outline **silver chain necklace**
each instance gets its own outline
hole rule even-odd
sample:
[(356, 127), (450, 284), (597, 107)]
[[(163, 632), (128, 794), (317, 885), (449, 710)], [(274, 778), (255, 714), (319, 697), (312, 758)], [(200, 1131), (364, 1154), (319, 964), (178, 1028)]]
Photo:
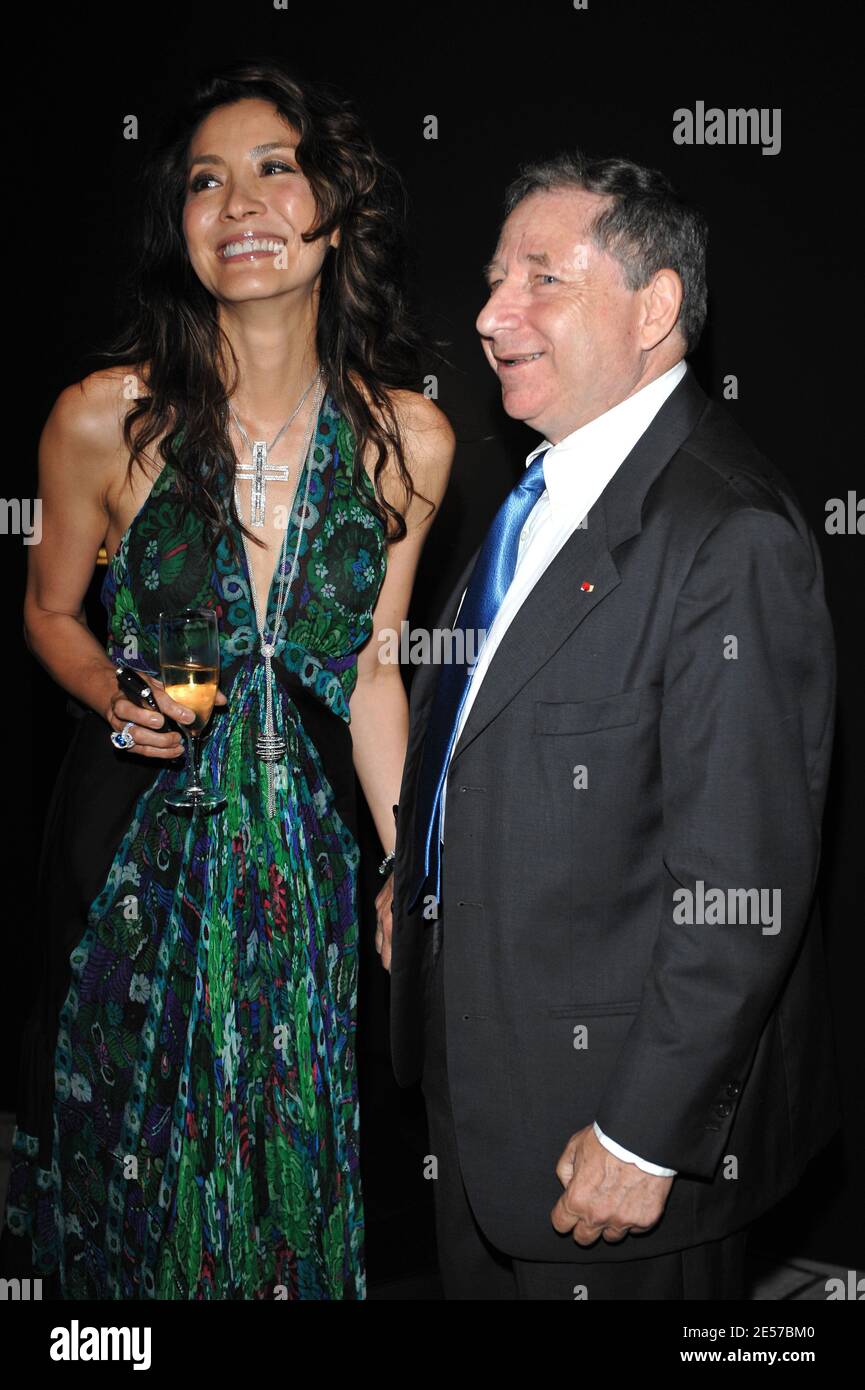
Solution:
[[(268, 768), (268, 814), (275, 815), (274, 764), (285, 757), (286, 745), (284, 737), (276, 733), (274, 722), (272, 658), (275, 654), (277, 637), (296, 573), (312, 474), (308, 457), (313, 443), (324, 391), (323, 385), (315, 394), (311, 409), (311, 422), (292, 499), (289, 518), (294, 511), (301, 475), (305, 462), (307, 475), (297, 531), (297, 538), (290, 572), (286, 580), (285, 565), (289, 526), (285, 528), (276, 571), (279, 575), (275, 619), (270, 641), (266, 636), (267, 611), (260, 612), (259, 599), (245, 535), (240, 534), (246, 556), (256, 623), (265, 670), (266, 707), (264, 728), (259, 730), (256, 741), (256, 754)], [(235, 481), (234, 496), (239, 518), (242, 519), (238, 489)], [(323, 375), (319, 367), (312, 384)]]
[(296, 417), (320, 373), (320, 369), (313, 376), (298, 403), (269, 446), (265, 440), (251, 441), (232, 406), (228, 406), (238, 430), (251, 454), (251, 464), (238, 464), (235, 476), (251, 480), (251, 495), (250, 524), (257, 527), (263, 526), (266, 508), (266, 481), (288, 481), (288, 465), (268, 465), (268, 454), (275, 446), (285, 431)]

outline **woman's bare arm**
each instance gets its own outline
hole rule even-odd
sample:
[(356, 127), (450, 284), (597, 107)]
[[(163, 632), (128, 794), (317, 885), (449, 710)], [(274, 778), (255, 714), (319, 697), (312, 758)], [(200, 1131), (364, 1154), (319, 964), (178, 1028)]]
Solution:
[[(119, 695), (114, 666), (87, 624), (83, 604), (93, 573), (96, 558), (111, 521), (109, 499), (124, 494), (128, 511), (135, 503), (124, 491), (127, 453), (122, 434), (123, 413), (130, 405), (123, 397), (121, 373), (97, 373), (65, 389), (59, 396), (44, 427), (39, 446), (39, 490), (42, 524), (40, 544), (29, 547), (28, 572), (23, 618), (25, 640), (31, 652), (61, 687), (107, 720), (114, 730), (133, 720), (136, 752), (149, 757), (175, 758), (181, 749), (180, 734), (159, 731), (164, 716), (148, 713)], [(186, 723), (190, 712), (166, 696), (159, 681), (151, 681), (161, 711)], [(156, 476), (155, 468), (151, 480), (140, 475), (137, 495), (142, 501)], [(226, 702), (221, 692), (216, 702)]]
[[(357, 658), (357, 681), (350, 702), (354, 765), (384, 849), (392, 850), (396, 836), (392, 807), (398, 800), (408, 736), (408, 706), (399, 663), (382, 660), (384, 632), (399, 633), (408, 608), (421, 551), (434, 518), (427, 503), (416, 495), (408, 506), (402, 486), (392, 468), (385, 473), (386, 497), (406, 516), (407, 536), (387, 548), (387, 570), (374, 609), (372, 634)], [(446, 489), (455, 446), (454, 433), (444, 413), (431, 401), (415, 393), (402, 392), (396, 402), (405, 439), (407, 462), (415, 489), (438, 508)]]
[(41, 544), (30, 547), (23, 619), (26, 644), (55, 681), (81, 702), (107, 718), (110, 693), (117, 688), (112, 663), (87, 625), (82, 604), (93, 575), (96, 556), (106, 534), (109, 518), (106, 499), (117, 470), (119, 455), (118, 387), (109, 376), (94, 375), (67, 388), (59, 396), (44, 427), (39, 446), (39, 494), (42, 505)]

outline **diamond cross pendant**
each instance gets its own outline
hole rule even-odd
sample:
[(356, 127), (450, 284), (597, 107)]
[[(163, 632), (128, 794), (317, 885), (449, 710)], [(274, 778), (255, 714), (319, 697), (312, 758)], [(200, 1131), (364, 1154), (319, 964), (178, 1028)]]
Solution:
[(267, 481), (287, 481), (289, 474), (288, 465), (274, 465), (268, 463), (267, 454), (268, 447), (266, 441), (254, 441), (252, 447), (252, 465), (243, 464), (237, 470), (237, 477), (252, 480), (251, 495), (250, 521), (253, 526), (260, 527), (264, 525)]

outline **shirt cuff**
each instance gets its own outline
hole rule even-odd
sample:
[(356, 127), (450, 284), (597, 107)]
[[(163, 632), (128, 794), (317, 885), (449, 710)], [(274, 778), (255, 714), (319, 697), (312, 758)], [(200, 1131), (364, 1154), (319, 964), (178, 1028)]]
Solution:
[(606, 1136), (595, 1121), (592, 1127), (599, 1141), (611, 1152), (622, 1161), (633, 1163), (643, 1171), (658, 1176), (672, 1177), (676, 1175), (677, 1170), (654, 1164), (637, 1156)]

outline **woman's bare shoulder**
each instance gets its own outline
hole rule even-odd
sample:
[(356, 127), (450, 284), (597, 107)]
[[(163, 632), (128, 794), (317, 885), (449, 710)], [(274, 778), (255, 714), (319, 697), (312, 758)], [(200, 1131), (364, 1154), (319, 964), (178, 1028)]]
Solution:
[(67, 448), (85, 450), (88, 456), (105, 458), (116, 455), (123, 445), (123, 423), (131, 405), (142, 390), (143, 379), (133, 368), (115, 367), (96, 371), (64, 388), (57, 397), (45, 427), (50, 436), (55, 437)]
[(422, 393), (403, 389), (389, 392), (389, 397), (401, 427), (408, 436), (415, 437), (430, 435), (438, 436), (440, 443), (447, 442), (453, 446), (455, 439), (454, 432), (446, 414), (434, 401)]
[[(435, 402), (420, 392), (393, 388), (385, 392), (400, 431), (407, 469), (415, 489), (437, 504), (446, 488), (456, 443), (455, 434), (446, 414)], [(375, 409), (368, 390), (360, 379), (355, 378), (357, 387), (364, 395), (371, 409)], [(370, 457), (364, 460), (371, 477), (375, 464), (376, 450), (369, 450)], [(399, 491), (395, 470), (391, 468), (385, 473), (391, 473)]]
[[(124, 423), (127, 414), (143, 387), (143, 377), (131, 367), (113, 367), (96, 371), (64, 388), (57, 397), (44, 427), (40, 444), (40, 469), (44, 481), (61, 489), (79, 486), (95, 497), (111, 516), (126, 488), (129, 451), (124, 438)], [(152, 463), (150, 451), (145, 451), (144, 459)]]

